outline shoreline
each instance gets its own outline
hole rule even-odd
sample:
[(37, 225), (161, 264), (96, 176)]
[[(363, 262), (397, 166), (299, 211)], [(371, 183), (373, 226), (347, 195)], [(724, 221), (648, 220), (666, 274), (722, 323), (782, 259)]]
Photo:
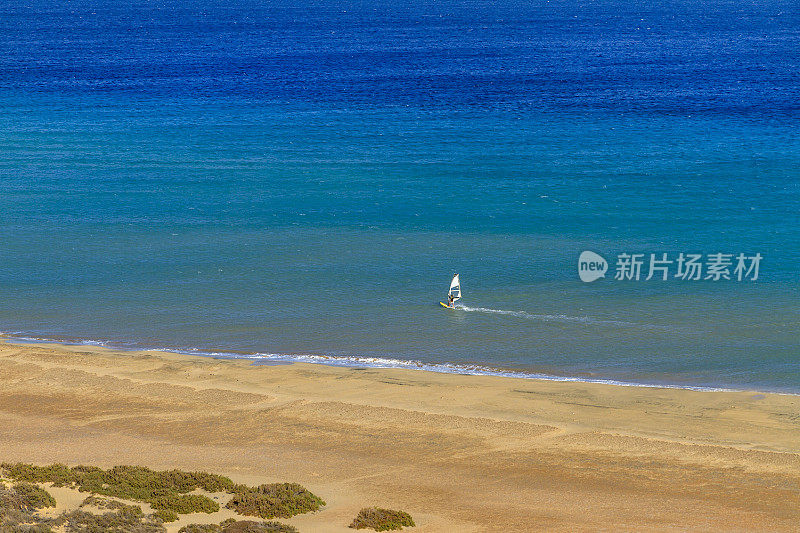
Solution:
[(441, 363), (427, 363), (417, 360), (407, 360), (357, 356), (330, 356), (311, 354), (293, 354), (253, 353), (225, 351), (205, 351), (198, 349), (186, 349), (163, 347), (128, 347), (117, 345), (110, 341), (101, 341), (90, 339), (67, 340), (63, 338), (45, 337), (36, 337), (29, 334), (18, 334), (0, 331), (0, 341), (14, 342), (28, 344), (54, 344), (62, 346), (96, 347), (125, 352), (152, 351), (225, 360), (240, 360), (249, 361), (255, 364), (292, 364), (299, 363), (348, 368), (364, 367), (379, 369), (396, 369), (449, 374), (502, 377), (515, 379), (597, 384), (614, 386), (685, 390), (707, 392), (754, 392), (794, 396), (800, 396), (800, 392), (794, 392), (777, 389), (703, 385), (691, 385), (672, 383), (626, 381), (610, 378), (592, 378), (573, 376), (564, 376), (533, 372), (519, 371), (479, 364)]
[(800, 397), (768, 393), (700, 391), (418, 372), (401, 369), (351, 368), (306, 364), (252, 366), (252, 361), (215, 359), (153, 351), (120, 351), (97, 347), (0, 342), (0, 459), (8, 462), (88, 464), (106, 468), (120, 464), (136, 464), (156, 469), (203, 470), (228, 476), (240, 483), (298, 482), (329, 503), (322, 511), (286, 520), (303, 532), (343, 532), (360, 508), (371, 506), (400, 509), (411, 513), (421, 532), (641, 530), (794, 530), (800, 517)]

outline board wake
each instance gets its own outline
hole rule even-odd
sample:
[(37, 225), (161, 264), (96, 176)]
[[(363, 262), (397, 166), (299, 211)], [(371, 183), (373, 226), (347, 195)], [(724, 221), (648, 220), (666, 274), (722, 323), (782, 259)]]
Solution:
[(611, 325), (625, 327), (656, 327), (624, 321), (597, 319), (586, 316), (571, 316), (560, 314), (556, 315), (552, 314), (536, 314), (523, 311), (517, 311), (496, 309), (480, 307), (472, 307), (459, 305), (458, 309), (462, 311), (502, 315), (511, 316), (524, 319), (546, 322), (568, 322), (581, 323), (593, 325)]

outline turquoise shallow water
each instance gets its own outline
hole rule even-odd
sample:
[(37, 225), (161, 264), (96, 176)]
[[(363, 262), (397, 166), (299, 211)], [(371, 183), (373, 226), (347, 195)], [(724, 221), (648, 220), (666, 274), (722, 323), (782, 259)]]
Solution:
[[(339, 364), (406, 365), (452, 371), (488, 371), (687, 386), (741, 387), (800, 392), (800, 150), (797, 71), (800, 39), (792, 6), (712, 4), (714, 18), (668, 2), (640, 11), (622, 4), (533, 6), (461, 3), (445, 8), (428, 2), (384, 10), (368, 4), (265, 7), (236, 1), (225, 8), (137, 4), (81, 10), (54, 2), (35, 8), (1, 6), (0, 105), (0, 330), (20, 336), (241, 356), (311, 360)], [(577, 278), (577, 255), (588, 248), (613, 261), (619, 253), (760, 253), (764, 256), (758, 281), (599, 281), (586, 285)], [(466, 309), (450, 312), (438, 307), (453, 271), (461, 272)]]

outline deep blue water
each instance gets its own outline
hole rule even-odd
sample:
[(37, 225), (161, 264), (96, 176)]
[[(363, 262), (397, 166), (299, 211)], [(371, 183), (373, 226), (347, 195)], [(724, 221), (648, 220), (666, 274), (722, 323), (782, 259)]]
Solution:
[[(0, 331), (33, 337), (210, 352), (327, 356), (334, 362), (395, 364), (399, 361), (488, 367), (521, 372), (645, 383), (800, 391), (800, 10), (796, 2), (533, 2), (231, 2), (3, 2), (0, 7)], [(759, 253), (764, 257), (757, 281), (599, 281), (586, 285), (577, 278), (577, 255), (588, 248), (614, 262), (618, 253)], [(438, 307), (453, 271), (461, 272), (466, 310), (448, 311)]]

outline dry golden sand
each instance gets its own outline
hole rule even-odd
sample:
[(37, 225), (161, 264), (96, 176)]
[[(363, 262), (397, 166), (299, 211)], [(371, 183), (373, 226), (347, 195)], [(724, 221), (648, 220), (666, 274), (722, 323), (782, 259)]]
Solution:
[(324, 498), (328, 505), (320, 512), (287, 520), (305, 533), (343, 531), (361, 507), (375, 505), (409, 511), (419, 525), (414, 531), (500, 531), (661, 530), (797, 531), (800, 526), (800, 397), (750, 392), (707, 392), (440, 374), (416, 371), (342, 368), (308, 365), (253, 366), (244, 361), (224, 361), (158, 352), (119, 352), (94, 348), (0, 343), (0, 460), (94, 465), (139, 464), (155, 468), (201, 469), (224, 474), (247, 484), (295, 480)]

